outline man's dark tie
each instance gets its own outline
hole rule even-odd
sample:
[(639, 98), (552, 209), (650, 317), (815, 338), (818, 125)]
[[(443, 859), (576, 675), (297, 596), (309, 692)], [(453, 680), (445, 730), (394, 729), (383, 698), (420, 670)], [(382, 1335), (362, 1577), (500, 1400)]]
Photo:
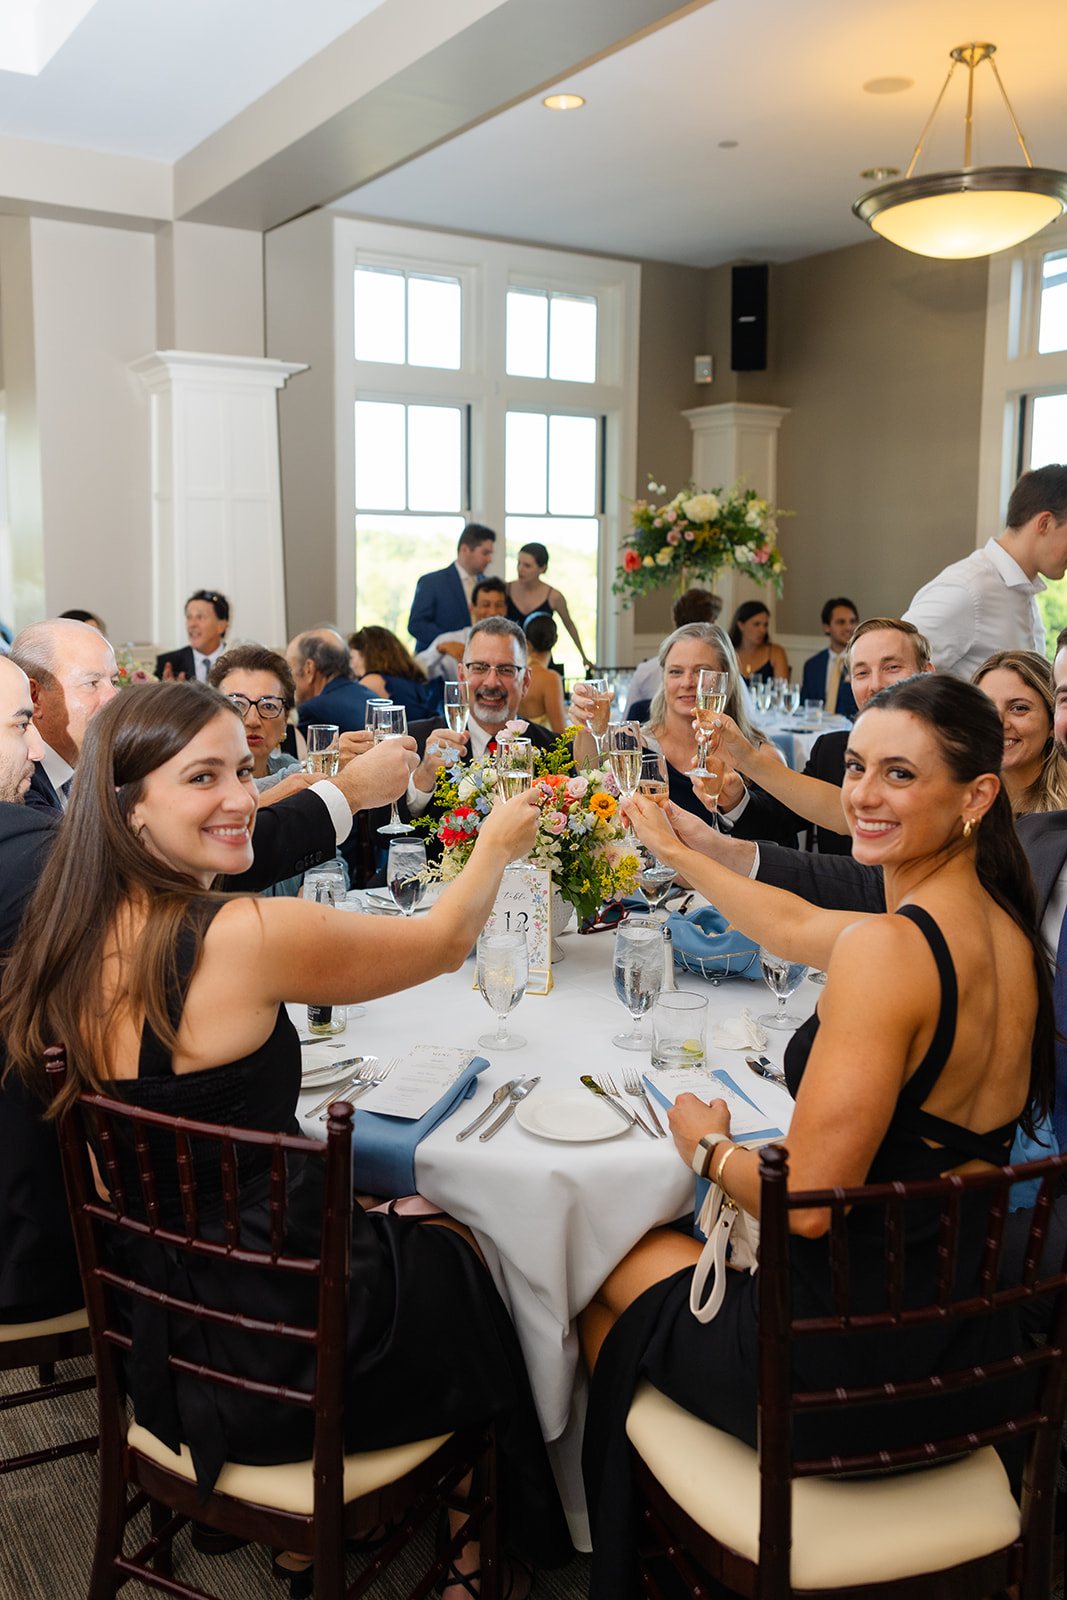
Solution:
[[(1060, 1151), (1067, 1151), (1067, 1044), (1057, 1037), (1055, 1047), (1056, 1072), (1055, 1077), (1055, 1105), (1053, 1113), (1053, 1125)], [(1067, 1033), (1067, 914), (1061, 924), (1057, 950), (1057, 964), (1053, 982), (1054, 1000), (1054, 1014), (1057, 1033)]]
[(73, 775), (60, 785), (60, 791), (65, 799), (69, 799), (70, 792), (73, 781)]

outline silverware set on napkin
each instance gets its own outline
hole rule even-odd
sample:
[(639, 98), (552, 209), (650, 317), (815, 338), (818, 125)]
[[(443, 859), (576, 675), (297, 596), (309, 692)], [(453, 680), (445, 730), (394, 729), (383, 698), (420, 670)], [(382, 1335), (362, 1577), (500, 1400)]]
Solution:
[(377, 1057), (367, 1057), (364, 1063), (353, 1076), (350, 1081), (337, 1087), (321, 1102), (305, 1114), (309, 1118), (321, 1112), (320, 1120), (325, 1121), (328, 1117), (329, 1108), (337, 1099), (347, 1099), (352, 1102), (368, 1090), (380, 1084), (399, 1063), (399, 1058), (395, 1058), (384, 1066), (380, 1066)]

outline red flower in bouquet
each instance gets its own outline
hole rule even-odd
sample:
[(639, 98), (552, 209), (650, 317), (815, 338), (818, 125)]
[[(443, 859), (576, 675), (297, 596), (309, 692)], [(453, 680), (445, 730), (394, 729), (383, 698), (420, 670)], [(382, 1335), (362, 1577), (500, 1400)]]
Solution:
[(477, 809), (467, 806), (457, 806), (444, 818), (438, 830), (438, 837), (446, 847), (452, 847), (471, 841), (477, 836), (480, 819)]

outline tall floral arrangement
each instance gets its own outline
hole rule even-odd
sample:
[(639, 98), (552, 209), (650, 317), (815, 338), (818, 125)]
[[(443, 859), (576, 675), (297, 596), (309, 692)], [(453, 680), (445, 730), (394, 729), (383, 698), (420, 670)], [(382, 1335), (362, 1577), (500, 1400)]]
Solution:
[[(529, 864), (552, 871), (554, 887), (574, 906), (580, 918), (595, 916), (602, 904), (632, 891), (639, 866), (634, 846), (623, 841), (625, 831), (610, 776), (595, 769), (576, 774), (567, 733), (547, 753), (535, 752), (534, 792), (538, 795), (540, 818), (536, 840), (528, 858)], [(498, 778), (491, 758), (440, 769), (435, 794), (444, 815), (419, 819), (421, 825), (430, 829), (443, 846), (441, 859), (427, 868), (428, 877), (448, 882), (459, 874), (469, 858), (482, 822), (492, 806)]]
[[(631, 516), (632, 526), (623, 543), (622, 560), (612, 589), (630, 602), (653, 589), (675, 582), (682, 591), (696, 578), (711, 580), (724, 570), (736, 570), (781, 592), (784, 563), (777, 545), (777, 510), (753, 491), (736, 485), (728, 492), (700, 490), (690, 483), (671, 500), (658, 504), (647, 498), (634, 502)], [(649, 480), (649, 495), (665, 495), (666, 488)]]

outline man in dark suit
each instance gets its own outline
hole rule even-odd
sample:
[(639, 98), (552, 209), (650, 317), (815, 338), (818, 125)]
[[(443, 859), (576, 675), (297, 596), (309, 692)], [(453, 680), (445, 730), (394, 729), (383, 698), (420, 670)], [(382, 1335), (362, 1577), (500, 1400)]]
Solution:
[(53, 619), (25, 627), (14, 640), (10, 657), (28, 677), (35, 725), (43, 746), (25, 802), (32, 807), (61, 813), (64, 808), (88, 722), (116, 693), (117, 667), (111, 645), (94, 627), (71, 619)]
[[(725, 752), (736, 770), (724, 784), (719, 806), (730, 825), (744, 818), (744, 836), (749, 839), (780, 839), (817, 823), (817, 850), (823, 854), (851, 854), (851, 840), (844, 826), (837, 793), (844, 781), (844, 761), (849, 738), (848, 730), (836, 730), (816, 740), (802, 774), (789, 770), (765, 749), (758, 750), (738, 735), (730, 733)], [(871, 618), (856, 627), (847, 653), (857, 705), (861, 709), (877, 691), (913, 674), (932, 671), (929, 644), (912, 625), (893, 618)], [(760, 786), (750, 792), (744, 783), (746, 777)]]
[(459, 538), (456, 561), (447, 567), (422, 575), (418, 581), (408, 621), (408, 630), (415, 640), (416, 651), (424, 651), (439, 634), (463, 629), (468, 625), (474, 586), (491, 561), (496, 537), (494, 530), (479, 524), (468, 524)]
[(299, 728), (303, 734), (311, 724), (335, 724), (342, 733), (359, 731), (365, 727), (367, 706), (372, 698), (369, 691), (355, 681), (348, 647), (344, 639), (332, 629), (320, 628), (297, 635), (287, 646), (286, 658), (294, 677)]
[(823, 700), (826, 713), (854, 716), (857, 706), (848, 678), (846, 651), (858, 623), (858, 614), (852, 602), (843, 596), (827, 600), (822, 609), (821, 618), (823, 629), (829, 640), (829, 647), (805, 661), (802, 682), (801, 700)]
[(185, 608), (185, 622), (189, 642), (187, 646), (158, 656), (155, 665), (155, 676), (161, 680), (177, 679), (207, 681), (211, 669), (225, 649), (225, 635), (230, 619), (230, 602), (222, 595), (213, 591), (199, 590), (190, 597)]

